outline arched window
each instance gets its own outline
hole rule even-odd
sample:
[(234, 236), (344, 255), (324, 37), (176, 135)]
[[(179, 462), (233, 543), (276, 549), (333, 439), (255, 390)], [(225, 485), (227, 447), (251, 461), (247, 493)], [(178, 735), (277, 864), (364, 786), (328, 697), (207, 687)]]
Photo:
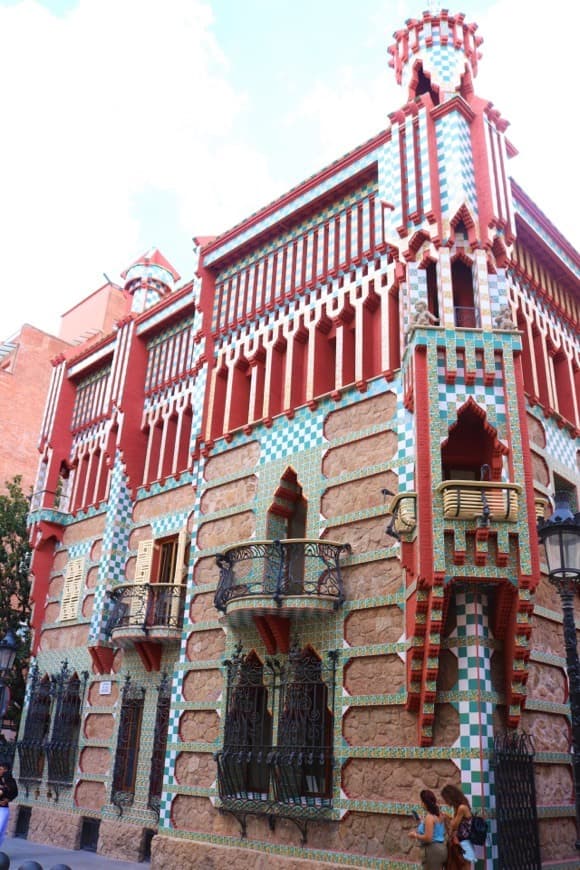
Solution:
[(497, 481), (501, 479), (503, 456), (508, 449), (500, 442), (494, 429), (487, 423), (484, 410), (470, 400), (459, 411), (457, 421), (450, 429), (448, 438), (442, 444), (441, 455), (443, 480), (476, 480), (489, 479)]

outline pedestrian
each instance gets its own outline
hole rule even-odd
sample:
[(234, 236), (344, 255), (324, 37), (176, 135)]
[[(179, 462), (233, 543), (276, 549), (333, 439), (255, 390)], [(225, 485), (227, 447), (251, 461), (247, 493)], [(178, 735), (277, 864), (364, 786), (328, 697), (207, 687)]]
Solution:
[(425, 789), (420, 792), (420, 800), (426, 812), (425, 818), (418, 826), (416, 831), (410, 832), (409, 836), (419, 842), (424, 848), (424, 854), (422, 866), (426, 870), (440, 870), (444, 868), (447, 857), (447, 850), (445, 824), (444, 818), (437, 803), (436, 797), (432, 791)]
[(449, 784), (441, 790), (441, 796), (447, 805), (453, 808), (453, 816), (449, 825), (449, 838), (453, 843), (458, 842), (462, 852), (464, 864), (461, 870), (471, 870), (476, 859), (473, 845), (470, 839), (471, 829), (472, 813), (470, 802), (459, 787)]
[(10, 765), (4, 761), (0, 761), (0, 848), (2, 845), (5, 837), (8, 824), (10, 811), (9, 806), (10, 802), (16, 798), (18, 794), (18, 789), (12, 774)]

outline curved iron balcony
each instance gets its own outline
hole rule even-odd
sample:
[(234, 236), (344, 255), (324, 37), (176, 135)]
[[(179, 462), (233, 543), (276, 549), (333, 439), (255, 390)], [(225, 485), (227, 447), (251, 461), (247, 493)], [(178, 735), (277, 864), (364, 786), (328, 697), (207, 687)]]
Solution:
[(519, 513), (519, 495), (522, 487), (516, 484), (497, 481), (445, 480), (436, 486), (436, 491), (442, 493), (443, 501), (443, 511), (445, 519), (474, 520), (480, 518), (486, 523), (490, 521), (499, 522), (517, 522)]
[(351, 551), (350, 545), (321, 539), (289, 539), (269, 541), (252, 541), (238, 544), (217, 555), (216, 560), (221, 572), (214, 602), (217, 609), (229, 615), (246, 611), (280, 614), (281, 612), (307, 609), (325, 611), (337, 609), (345, 599), (340, 563), (340, 555)]
[(111, 605), (104, 632), (116, 643), (120, 643), (146, 639), (167, 640), (179, 639), (181, 635), (186, 586), (169, 583), (128, 583), (116, 587), (109, 593)]

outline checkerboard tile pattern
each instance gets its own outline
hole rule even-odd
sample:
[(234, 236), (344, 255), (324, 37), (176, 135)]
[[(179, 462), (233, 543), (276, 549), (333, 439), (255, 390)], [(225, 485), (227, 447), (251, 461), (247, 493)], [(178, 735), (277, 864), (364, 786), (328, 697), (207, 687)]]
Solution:
[[(473, 587), (466, 591), (458, 591), (456, 595), (457, 626), (454, 633), (457, 639), (458, 677), (457, 689), (459, 698), (458, 705), (460, 724), (459, 748), (468, 751), (468, 755), (455, 760), (461, 772), (461, 787), (476, 809), (493, 809), (493, 799), (490, 787), (490, 771), (489, 760), (481, 755), (493, 748), (493, 715), (494, 703), (492, 699), (490, 634), (488, 620), (488, 598), (486, 593), (480, 593)], [(487, 866), (491, 870), (493, 863), (488, 859)], [(497, 856), (495, 843), (492, 858)]]
[(477, 215), (477, 198), (469, 127), (465, 118), (456, 111), (439, 118), (436, 122), (436, 130), (443, 225), (448, 228), (451, 221), (461, 206), (466, 205), (473, 218)]
[(106, 600), (106, 593), (110, 586), (123, 580), (131, 527), (130, 520), (132, 509), (131, 495), (127, 485), (125, 469), (119, 451), (117, 451), (111, 477), (107, 516), (104, 534), (98, 581), (95, 591), (94, 605), (89, 636), (89, 645), (108, 641), (103, 632), (103, 626), (106, 615), (104, 608)]
[(546, 451), (558, 462), (575, 473), (575, 462), (577, 446), (575, 439), (571, 438), (567, 431), (559, 428), (553, 419), (544, 419), (543, 422), (546, 432)]

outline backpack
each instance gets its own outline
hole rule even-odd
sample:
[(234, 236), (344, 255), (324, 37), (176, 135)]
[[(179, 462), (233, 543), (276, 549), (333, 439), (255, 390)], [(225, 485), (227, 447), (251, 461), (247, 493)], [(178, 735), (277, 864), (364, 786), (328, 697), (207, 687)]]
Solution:
[(471, 830), (469, 840), (475, 845), (484, 845), (486, 841), (489, 827), (487, 820), (481, 816), (473, 815), (471, 819)]

